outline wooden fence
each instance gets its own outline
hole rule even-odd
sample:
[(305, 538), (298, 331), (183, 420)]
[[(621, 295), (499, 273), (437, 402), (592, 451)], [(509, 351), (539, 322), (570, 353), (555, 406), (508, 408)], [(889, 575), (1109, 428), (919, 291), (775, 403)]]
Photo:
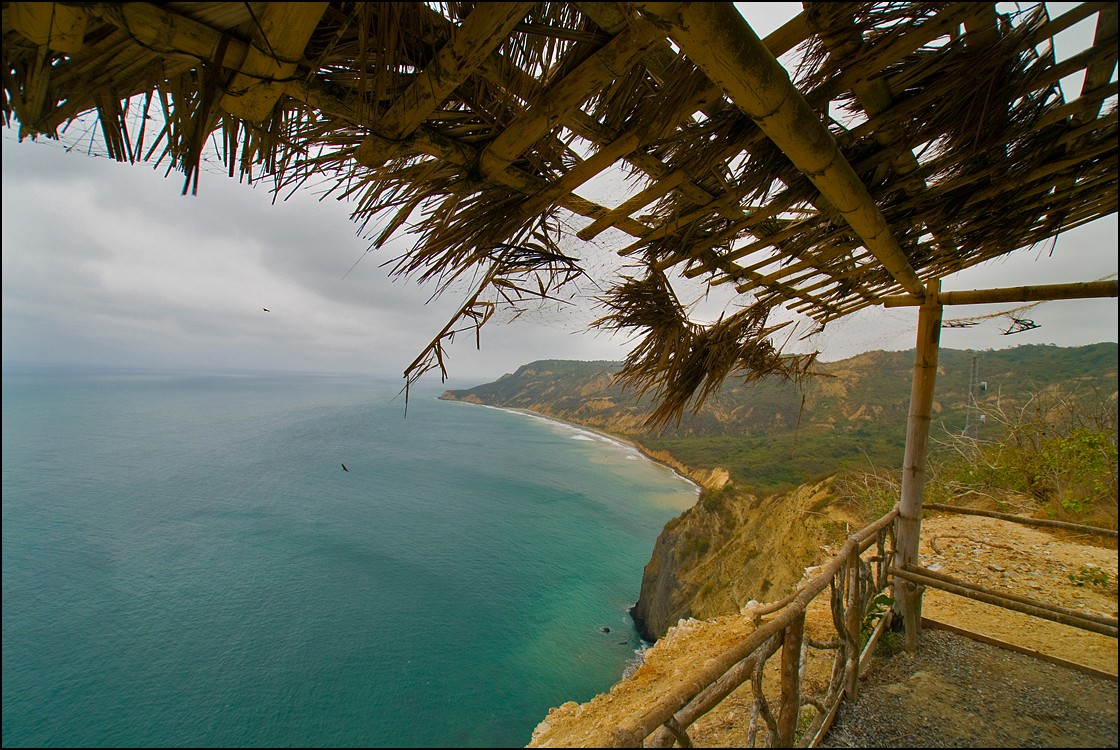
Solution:
[[(614, 747), (693, 747), (688, 728), (747, 682), (753, 698), (750, 720), (743, 738), (746, 747), (815, 747), (827, 733), (843, 698), (857, 698), (860, 678), (884, 631), (891, 626), (892, 611), (877, 597), (898, 583), (912, 588), (918, 596), (928, 586), (1089, 631), (1117, 637), (1117, 619), (1085, 612), (982, 587), (912, 564), (895, 566), (895, 522), (900, 511), (897, 505), (891, 512), (849, 537), (843, 547), (792, 594), (781, 600), (752, 610), (757, 629), (740, 644), (698, 666), (672, 693), (617, 726), (610, 740)], [(808, 636), (805, 630), (807, 608), (828, 588), (834, 638), (823, 642)], [(807, 657), (811, 650), (834, 652), (827, 687), (821, 695), (803, 692)], [(1117, 532), (980, 511), (973, 513), (1031, 525), (1057, 527), (1114, 538)], [(775, 690), (764, 692), (763, 678), (768, 661), (776, 656), (780, 661), (777, 706), (770, 706)], [(927, 509), (967, 513), (974, 512), (945, 505)], [(802, 716), (804, 707), (812, 707), (811, 721)]]
[[(872, 633), (864, 640), (865, 619), (876, 597), (890, 585), (891, 560), (894, 554), (894, 524), (898, 508), (846, 539), (845, 545), (790, 597), (752, 611), (759, 627), (738, 646), (704, 664), (668, 696), (617, 726), (612, 737), (615, 747), (693, 747), (687, 728), (738, 688), (749, 682), (753, 699), (750, 723), (744, 739), (748, 746), (813, 746), (827, 731), (843, 697), (857, 695), (860, 674), (883, 631), (890, 625), (890, 608), (884, 608)], [(832, 623), (837, 637), (824, 642), (805, 636), (805, 621), (807, 606), (828, 588)], [(808, 649), (834, 651), (830, 680), (823, 694), (808, 694), (802, 691)], [(763, 689), (763, 676), (768, 661), (777, 655), (780, 660), (780, 688), (775, 711)], [(813, 719), (798, 732), (799, 719), (804, 706), (813, 707)]]

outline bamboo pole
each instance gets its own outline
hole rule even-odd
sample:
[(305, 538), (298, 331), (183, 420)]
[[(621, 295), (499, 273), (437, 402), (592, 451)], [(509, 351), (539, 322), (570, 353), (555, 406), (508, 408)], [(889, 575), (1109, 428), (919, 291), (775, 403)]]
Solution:
[(418, 74), (385, 114), (374, 123), (375, 131), (359, 148), (356, 159), (365, 165), (380, 165), (395, 153), (401, 140), (416, 130), (443, 102), (460, 85), (479, 68), (492, 52), (535, 5), (531, 2), (514, 3), (487, 3), (476, 6), (462, 23), (451, 32), (451, 37), (431, 62)]
[(267, 119), (284, 91), (284, 82), (294, 74), (306, 46), (328, 6), (328, 2), (272, 2), (264, 5), (259, 23), (255, 24), (252, 33), (252, 44), (240, 69), (225, 89), (220, 105), (222, 109), (244, 120), (259, 123)]
[(70, 54), (75, 54), (81, 51), (88, 23), (88, 12), (80, 7), (73, 7), (67, 3), (27, 2), (13, 2), (7, 4), (4, 15), (6, 24), (36, 45), (48, 47), (53, 50)]
[[(1118, 297), (1118, 280), (1105, 281), (1081, 282), (975, 290), (943, 292), (938, 295), (937, 302), (942, 305), (955, 305), (1041, 301), (1094, 298)], [(888, 308), (918, 305), (920, 303), (908, 295), (887, 296), (881, 300), (884, 307)]]
[(923, 510), (930, 510), (953, 513), (989, 517), (1032, 526), (1047, 528), (1056, 528), (1084, 534), (1089, 534), (1114, 539), (1118, 538), (1117, 530), (1106, 529), (1098, 527), (1053, 520), (1030, 518), (992, 511), (964, 508), (936, 503), (928, 503), (923, 506)]
[[(1022, 604), (1011, 600), (1000, 594), (993, 593), (971, 586), (955, 585), (905, 569), (891, 568), (892, 575), (923, 586), (929, 586), (972, 599), (1073, 627), (1109, 636), (1114, 638), (1118, 637), (1118, 629), (1082, 618), (1063, 614), (1041, 607)], [(906, 631), (909, 636), (909, 626)]]
[(627, 28), (563, 78), (544, 89), (530, 107), (484, 148), (480, 155), (479, 167), (482, 174), (489, 178), (502, 171), (527, 149), (595, 93), (615, 79), (620, 71), (628, 70), (657, 39), (653, 30), (645, 25)]
[(778, 736), (777, 747), (793, 747), (801, 704), (800, 660), (804, 634), (805, 613), (803, 609), (785, 629), (783, 636), (781, 664), (781, 694), (778, 720), (777, 724)]
[(838, 148), (836, 141), (790, 80), (788, 75), (731, 3), (670, 3), (638, 2), (637, 6), (659, 22), (678, 43), (695, 65), (724, 90), (741, 110), (751, 117), (843, 217), (890, 274), (911, 294), (924, 297), (925, 289), (867, 190)]
[[(896, 541), (895, 568), (917, 563), (920, 537), (921, 512), (926, 476), (926, 456), (936, 375), (942, 312), (942, 307), (937, 301), (940, 285), (938, 280), (929, 284), (925, 303), (919, 309), (917, 341), (907, 428), (900, 503), (895, 535)], [(916, 650), (920, 634), (921, 594), (917, 587), (899, 581), (895, 587), (895, 611), (902, 619), (906, 634), (906, 648), (911, 651)]]

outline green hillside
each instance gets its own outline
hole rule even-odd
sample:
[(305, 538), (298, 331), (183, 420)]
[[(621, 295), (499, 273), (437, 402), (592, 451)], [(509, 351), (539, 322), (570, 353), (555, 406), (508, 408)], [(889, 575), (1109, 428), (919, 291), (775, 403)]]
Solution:
[[(727, 468), (735, 484), (767, 492), (786, 488), (848, 468), (901, 465), (914, 353), (874, 351), (841, 361), (816, 364), (813, 376), (799, 384), (769, 379), (747, 386), (732, 379), (695, 414), (686, 416), (679, 426), (652, 433), (643, 423), (652, 411), (651, 398), (636, 399), (612, 381), (621, 363), (545, 360), (528, 364), (494, 382), (469, 389), (445, 392), (444, 398), (526, 409), (618, 434), (654, 450), (666, 450), (688, 466)], [(969, 387), (976, 364), (974, 391), (977, 407), (1015, 409), (1043, 390), (1057, 388), (1086, 399), (1115, 398), (1117, 387), (1117, 343), (1106, 343), (1073, 348), (1029, 344), (1012, 349), (980, 351), (943, 349), (940, 353), (934, 412), (933, 436), (962, 432), (968, 423), (981, 430), (995, 429), (990, 425), (978, 425), (978, 410), (969, 414)]]

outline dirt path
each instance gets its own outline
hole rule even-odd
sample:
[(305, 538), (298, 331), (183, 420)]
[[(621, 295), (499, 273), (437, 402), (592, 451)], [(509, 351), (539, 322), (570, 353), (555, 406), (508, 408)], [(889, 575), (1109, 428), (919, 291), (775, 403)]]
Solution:
[(1049, 663), (944, 631), (928, 630), (922, 633), (919, 653), (913, 656), (904, 652), (879, 662), (862, 685), (857, 701), (844, 703), (830, 733), (820, 747), (1051, 747), (1117, 747), (1117, 685), (1112, 680)]

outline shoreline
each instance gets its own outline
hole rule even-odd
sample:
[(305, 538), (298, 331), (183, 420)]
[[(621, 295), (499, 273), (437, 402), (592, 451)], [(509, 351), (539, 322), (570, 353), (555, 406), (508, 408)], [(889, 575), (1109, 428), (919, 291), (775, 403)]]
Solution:
[(577, 430), (582, 430), (600, 437), (622, 447), (627, 447), (634, 450), (647, 460), (668, 469), (676, 476), (694, 487), (697, 498), (701, 494), (704, 488), (699, 482), (684, 473), (675, 466), (652, 455), (645, 447), (626, 438), (592, 427), (568, 421), (528, 409), (513, 407), (504, 407), (456, 399), (444, 399), (437, 396), (437, 400), (451, 401), (513, 413), (540, 419)]

